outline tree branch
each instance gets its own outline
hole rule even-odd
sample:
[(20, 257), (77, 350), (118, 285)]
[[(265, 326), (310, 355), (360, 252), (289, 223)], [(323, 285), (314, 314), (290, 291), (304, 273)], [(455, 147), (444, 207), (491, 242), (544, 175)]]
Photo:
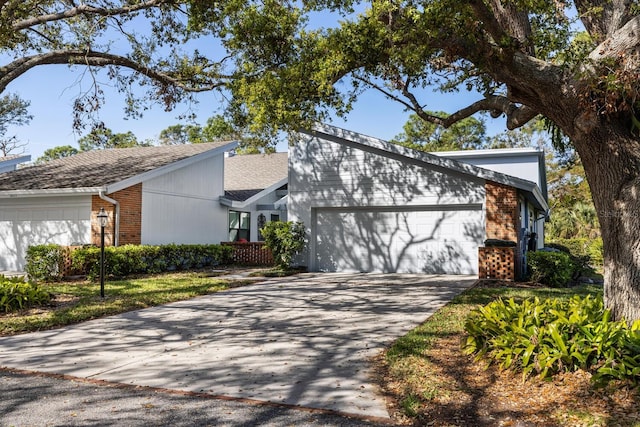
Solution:
[(106, 8), (95, 7), (85, 4), (81, 4), (62, 12), (47, 14), (30, 18), (14, 23), (12, 27), (14, 31), (18, 31), (26, 29), (33, 26), (50, 22), (62, 20), (81, 15), (92, 15), (109, 16), (124, 15), (150, 8), (173, 3), (173, 0), (149, 0), (142, 3), (110, 9)]
[(611, 58), (618, 59), (622, 54), (626, 54), (635, 49), (640, 45), (640, 16), (636, 16), (615, 32), (592, 51), (588, 57), (593, 61), (600, 61), (607, 58)]
[(112, 65), (130, 69), (163, 85), (176, 87), (189, 92), (202, 92), (215, 89), (225, 85), (224, 80), (231, 76), (217, 76), (221, 81), (192, 85), (190, 81), (150, 68), (126, 57), (103, 52), (76, 50), (65, 50), (63, 51), (56, 51), (20, 58), (7, 65), (0, 67), (0, 94), (4, 91), (8, 84), (29, 70), (40, 65), (63, 64), (94, 66), (105, 66)]
[(520, 106), (510, 101), (507, 97), (495, 95), (488, 95), (484, 98), (444, 118), (433, 115), (426, 112), (413, 93), (409, 92), (410, 80), (408, 77), (403, 83), (395, 82), (398, 89), (407, 100), (403, 99), (380, 86), (359, 76), (353, 76), (353, 78), (364, 83), (374, 89), (379, 91), (392, 100), (398, 102), (403, 105), (408, 109), (416, 113), (417, 116), (426, 121), (447, 128), (460, 121), (482, 111), (488, 111), (495, 118), (502, 114), (506, 115), (506, 127), (511, 130), (521, 127), (537, 116), (540, 113), (533, 109), (524, 105)]

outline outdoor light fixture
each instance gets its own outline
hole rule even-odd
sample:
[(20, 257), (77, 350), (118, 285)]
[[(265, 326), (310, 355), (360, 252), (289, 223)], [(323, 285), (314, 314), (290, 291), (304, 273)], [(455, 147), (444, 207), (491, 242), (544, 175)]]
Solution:
[(108, 221), (108, 216), (104, 209), (105, 208), (101, 208), (97, 216), (98, 220), (101, 230), (101, 242), (100, 246), (101, 250), (100, 263), (100, 296), (104, 299), (104, 293), (105, 259), (104, 253), (105, 241), (105, 234), (104, 230), (107, 225)]

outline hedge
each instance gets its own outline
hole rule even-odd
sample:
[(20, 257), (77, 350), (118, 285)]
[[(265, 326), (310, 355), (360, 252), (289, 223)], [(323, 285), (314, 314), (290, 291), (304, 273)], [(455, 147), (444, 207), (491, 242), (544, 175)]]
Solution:
[[(214, 244), (208, 245), (171, 245), (127, 245), (116, 247), (109, 246), (105, 248), (105, 274), (109, 277), (121, 277), (131, 274), (137, 274), (158, 273), (170, 271), (209, 267), (231, 263), (232, 248)], [(53, 245), (42, 245), (47, 247), (34, 246), (28, 249), (33, 255), (27, 258), (27, 272), (31, 280), (53, 280), (60, 279), (59, 268), (64, 247)], [(72, 251), (70, 255), (73, 270), (88, 277), (92, 280), (100, 276), (100, 247), (88, 246)]]

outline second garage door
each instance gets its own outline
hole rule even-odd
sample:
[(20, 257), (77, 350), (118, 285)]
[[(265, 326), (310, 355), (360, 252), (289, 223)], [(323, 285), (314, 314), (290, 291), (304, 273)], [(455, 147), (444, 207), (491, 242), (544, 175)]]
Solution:
[(466, 205), (459, 207), (428, 207), (356, 209), (315, 209), (315, 226), (312, 231), (312, 268), (321, 271), (418, 273), (441, 274), (478, 274), (477, 249), (484, 239), (484, 221), (481, 205)]

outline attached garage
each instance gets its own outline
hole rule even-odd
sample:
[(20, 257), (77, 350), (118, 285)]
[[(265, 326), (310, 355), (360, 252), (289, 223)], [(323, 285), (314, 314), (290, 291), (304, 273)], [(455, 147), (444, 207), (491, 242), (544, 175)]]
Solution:
[(0, 205), (0, 270), (20, 270), (24, 268), (26, 251), (29, 246), (40, 244), (52, 244), (69, 245), (83, 243), (89, 243), (91, 239), (91, 196), (67, 196), (65, 197), (31, 197), (16, 199), (3, 199)]
[[(297, 142), (290, 148), (288, 212), (290, 220), (303, 222), (307, 227), (308, 246), (298, 261), (312, 271), (450, 274), (479, 274), (479, 249), (487, 239), (502, 239), (520, 243), (527, 236), (517, 212), (518, 200), (525, 200), (544, 214), (548, 209), (546, 197), (535, 182), (447, 158), (402, 147), (385, 141), (326, 125), (319, 125), (312, 131), (302, 132)], [(505, 188), (510, 197), (494, 200), (494, 188)], [(516, 162), (521, 154), (514, 152), (513, 156)], [(493, 198), (487, 202), (489, 192)]]
[(477, 256), (478, 246), (482, 244), (484, 234), (483, 229), (484, 221), (481, 204), (476, 205), (440, 207), (436, 206), (420, 206), (403, 209), (398, 207), (359, 209), (318, 209), (313, 213), (315, 229), (312, 233), (315, 237), (312, 259), (317, 263), (311, 268), (319, 271), (424, 273), (437, 274), (476, 274), (478, 267)]

